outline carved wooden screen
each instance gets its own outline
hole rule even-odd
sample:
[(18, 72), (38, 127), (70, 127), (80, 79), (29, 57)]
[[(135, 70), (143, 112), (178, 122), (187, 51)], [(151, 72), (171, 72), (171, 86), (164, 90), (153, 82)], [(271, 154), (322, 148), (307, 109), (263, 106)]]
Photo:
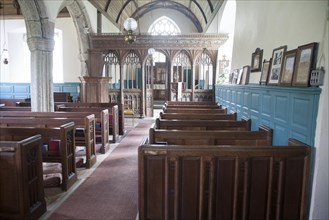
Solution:
[(106, 54), (103, 55), (104, 59), (103, 72), (103, 76), (111, 77), (111, 79), (109, 83), (109, 88), (112, 89), (120, 89), (120, 67), (119, 60), (115, 53), (114, 53), (110, 51)]
[(132, 50), (127, 56), (124, 61), (123, 66), (123, 77), (124, 89), (141, 89), (142, 87), (142, 76), (141, 65), (140, 60), (136, 53), (135, 54)]
[(210, 58), (207, 53), (202, 53), (198, 58), (196, 61), (195, 76), (195, 89), (204, 90), (211, 90), (213, 87), (213, 67), (212, 62)]

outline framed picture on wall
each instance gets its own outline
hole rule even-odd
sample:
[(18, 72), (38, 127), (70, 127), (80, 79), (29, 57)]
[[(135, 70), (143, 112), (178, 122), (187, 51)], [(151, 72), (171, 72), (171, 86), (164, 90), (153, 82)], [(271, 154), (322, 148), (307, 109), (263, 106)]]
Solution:
[(261, 71), (261, 68), (263, 56), (263, 50), (262, 50), (259, 48), (257, 48), (253, 54), (252, 52), (251, 68), (251, 72), (254, 72)]
[(237, 79), (236, 84), (241, 84), (242, 75), (243, 73), (243, 69), (241, 68), (242, 69), (237, 69)]
[(241, 84), (244, 85), (248, 84), (249, 82), (250, 70), (250, 66), (248, 65), (246, 66), (244, 66), (242, 70)]
[(262, 69), (261, 74), (259, 85), (260, 83), (260, 85), (265, 84), (266, 86), (268, 79), (268, 78), (271, 62), (272, 59), (268, 60), (270, 61), (264, 60)]
[(272, 56), (272, 60), (269, 74), (268, 83), (266, 84), (271, 85), (278, 85), (279, 83), (280, 76), (282, 67), (282, 63), (284, 54), (286, 51), (287, 47), (286, 45), (277, 48), (273, 50)]
[(315, 57), (315, 51), (317, 48), (317, 43), (312, 43), (301, 46), (299, 46), (297, 50), (295, 68), (295, 73), (293, 77), (292, 85), (295, 86), (302, 86), (306, 87), (310, 85), (309, 84), (310, 73), (315, 66), (315, 61), (314, 63)]
[(280, 85), (285, 86), (291, 86), (294, 73), (295, 60), (296, 58), (297, 49), (293, 49), (295, 50), (292, 50), (285, 52), (283, 60), (282, 69), (282, 73), (280, 79)]

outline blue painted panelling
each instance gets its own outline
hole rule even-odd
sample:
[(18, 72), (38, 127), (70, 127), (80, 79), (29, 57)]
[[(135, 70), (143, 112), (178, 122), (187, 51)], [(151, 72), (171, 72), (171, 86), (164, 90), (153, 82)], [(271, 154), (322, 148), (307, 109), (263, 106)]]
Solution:
[(273, 138), (273, 145), (287, 145), (288, 143), (288, 138), (291, 136), (288, 133), (286, 125), (279, 124), (275, 123), (272, 128), (273, 128), (273, 136), (276, 138)]
[[(255, 85), (216, 85), (216, 100), (217, 102), (230, 110), (236, 111), (238, 115), (238, 119), (240, 119), (242, 115), (249, 117), (252, 123), (252, 130), (257, 130), (259, 125), (263, 124), (274, 129), (273, 136), (273, 145), (286, 145), (289, 138), (295, 138), (311, 146), (314, 146), (315, 131), (318, 108), (319, 98), (321, 92), (321, 88), (313, 87), (302, 88), (294, 87), (262, 86)], [(236, 94), (234, 99), (228, 101), (226, 94)]]
[(275, 102), (274, 107), (275, 111), (274, 112), (274, 119), (282, 123), (286, 123), (287, 122), (289, 117), (288, 104), (288, 97), (286, 96), (276, 95), (275, 98)]
[(23, 99), (30, 98), (30, 84), (28, 83), (0, 83), (0, 98), (7, 99)]
[[(0, 98), (7, 99), (21, 99), (30, 98), (30, 84), (28, 83), (0, 83)], [(79, 95), (79, 89), (80, 83), (55, 83), (54, 82), (53, 87), (54, 92), (70, 92), (70, 94), (73, 98), (74, 102)]]
[(272, 113), (272, 108), (271, 95), (269, 94), (264, 94), (262, 95), (262, 99), (261, 103), (262, 107), (260, 111), (264, 117), (272, 117), (270, 116), (274, 113)]

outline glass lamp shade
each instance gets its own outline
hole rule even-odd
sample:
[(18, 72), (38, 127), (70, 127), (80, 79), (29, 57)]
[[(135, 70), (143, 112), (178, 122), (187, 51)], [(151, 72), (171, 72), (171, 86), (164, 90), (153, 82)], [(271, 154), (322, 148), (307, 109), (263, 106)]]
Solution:
[(149, 48), (148, 51), (148, 55), (153, 55), (155, 53), (155, 49), (153, 48)]
[(130, 31), (134, 31), (136, 30), (138, 25), (136, 20), (133, 18), (127, 18), (129, 19), (125, 20), (124, 25), (125, 30)]
[(7, 49), (3, 49), (1, 56), (2, 59), (4, 64), (8, 64), (9, 62), (9, 54)]

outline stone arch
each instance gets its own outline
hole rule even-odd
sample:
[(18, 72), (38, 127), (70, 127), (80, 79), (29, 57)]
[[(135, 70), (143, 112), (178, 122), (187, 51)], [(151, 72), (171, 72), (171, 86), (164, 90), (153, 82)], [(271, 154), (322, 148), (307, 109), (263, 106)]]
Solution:
[(81, 76), (87, 76), (89, 75), (87, 66), (88, 56), (88, 50), (90, 47), (88, 34), (92, 32), (91, 23), (88, 14), (84, 5), (81, 1), (82, 0), (72, 0), (70, 1), (63, 1), (59, 9), (58, 13), (65, 7), (67, 8), (72, 18), (77, 31), (78, 39), (79, 51), (80, 57), (79, 57), (81, 64)]
[(43, 2), (41, 1), (32, 1), (18, 0), (22, 14), (23, 14), (25, 20), (27, 32), (27, 38), (28, 40), (32, 38), (41, 38), (51, 40), (53, 40), (54, 36), (54, 23), (49, 21), (49, 19), (46, 13), (46, 8)]

